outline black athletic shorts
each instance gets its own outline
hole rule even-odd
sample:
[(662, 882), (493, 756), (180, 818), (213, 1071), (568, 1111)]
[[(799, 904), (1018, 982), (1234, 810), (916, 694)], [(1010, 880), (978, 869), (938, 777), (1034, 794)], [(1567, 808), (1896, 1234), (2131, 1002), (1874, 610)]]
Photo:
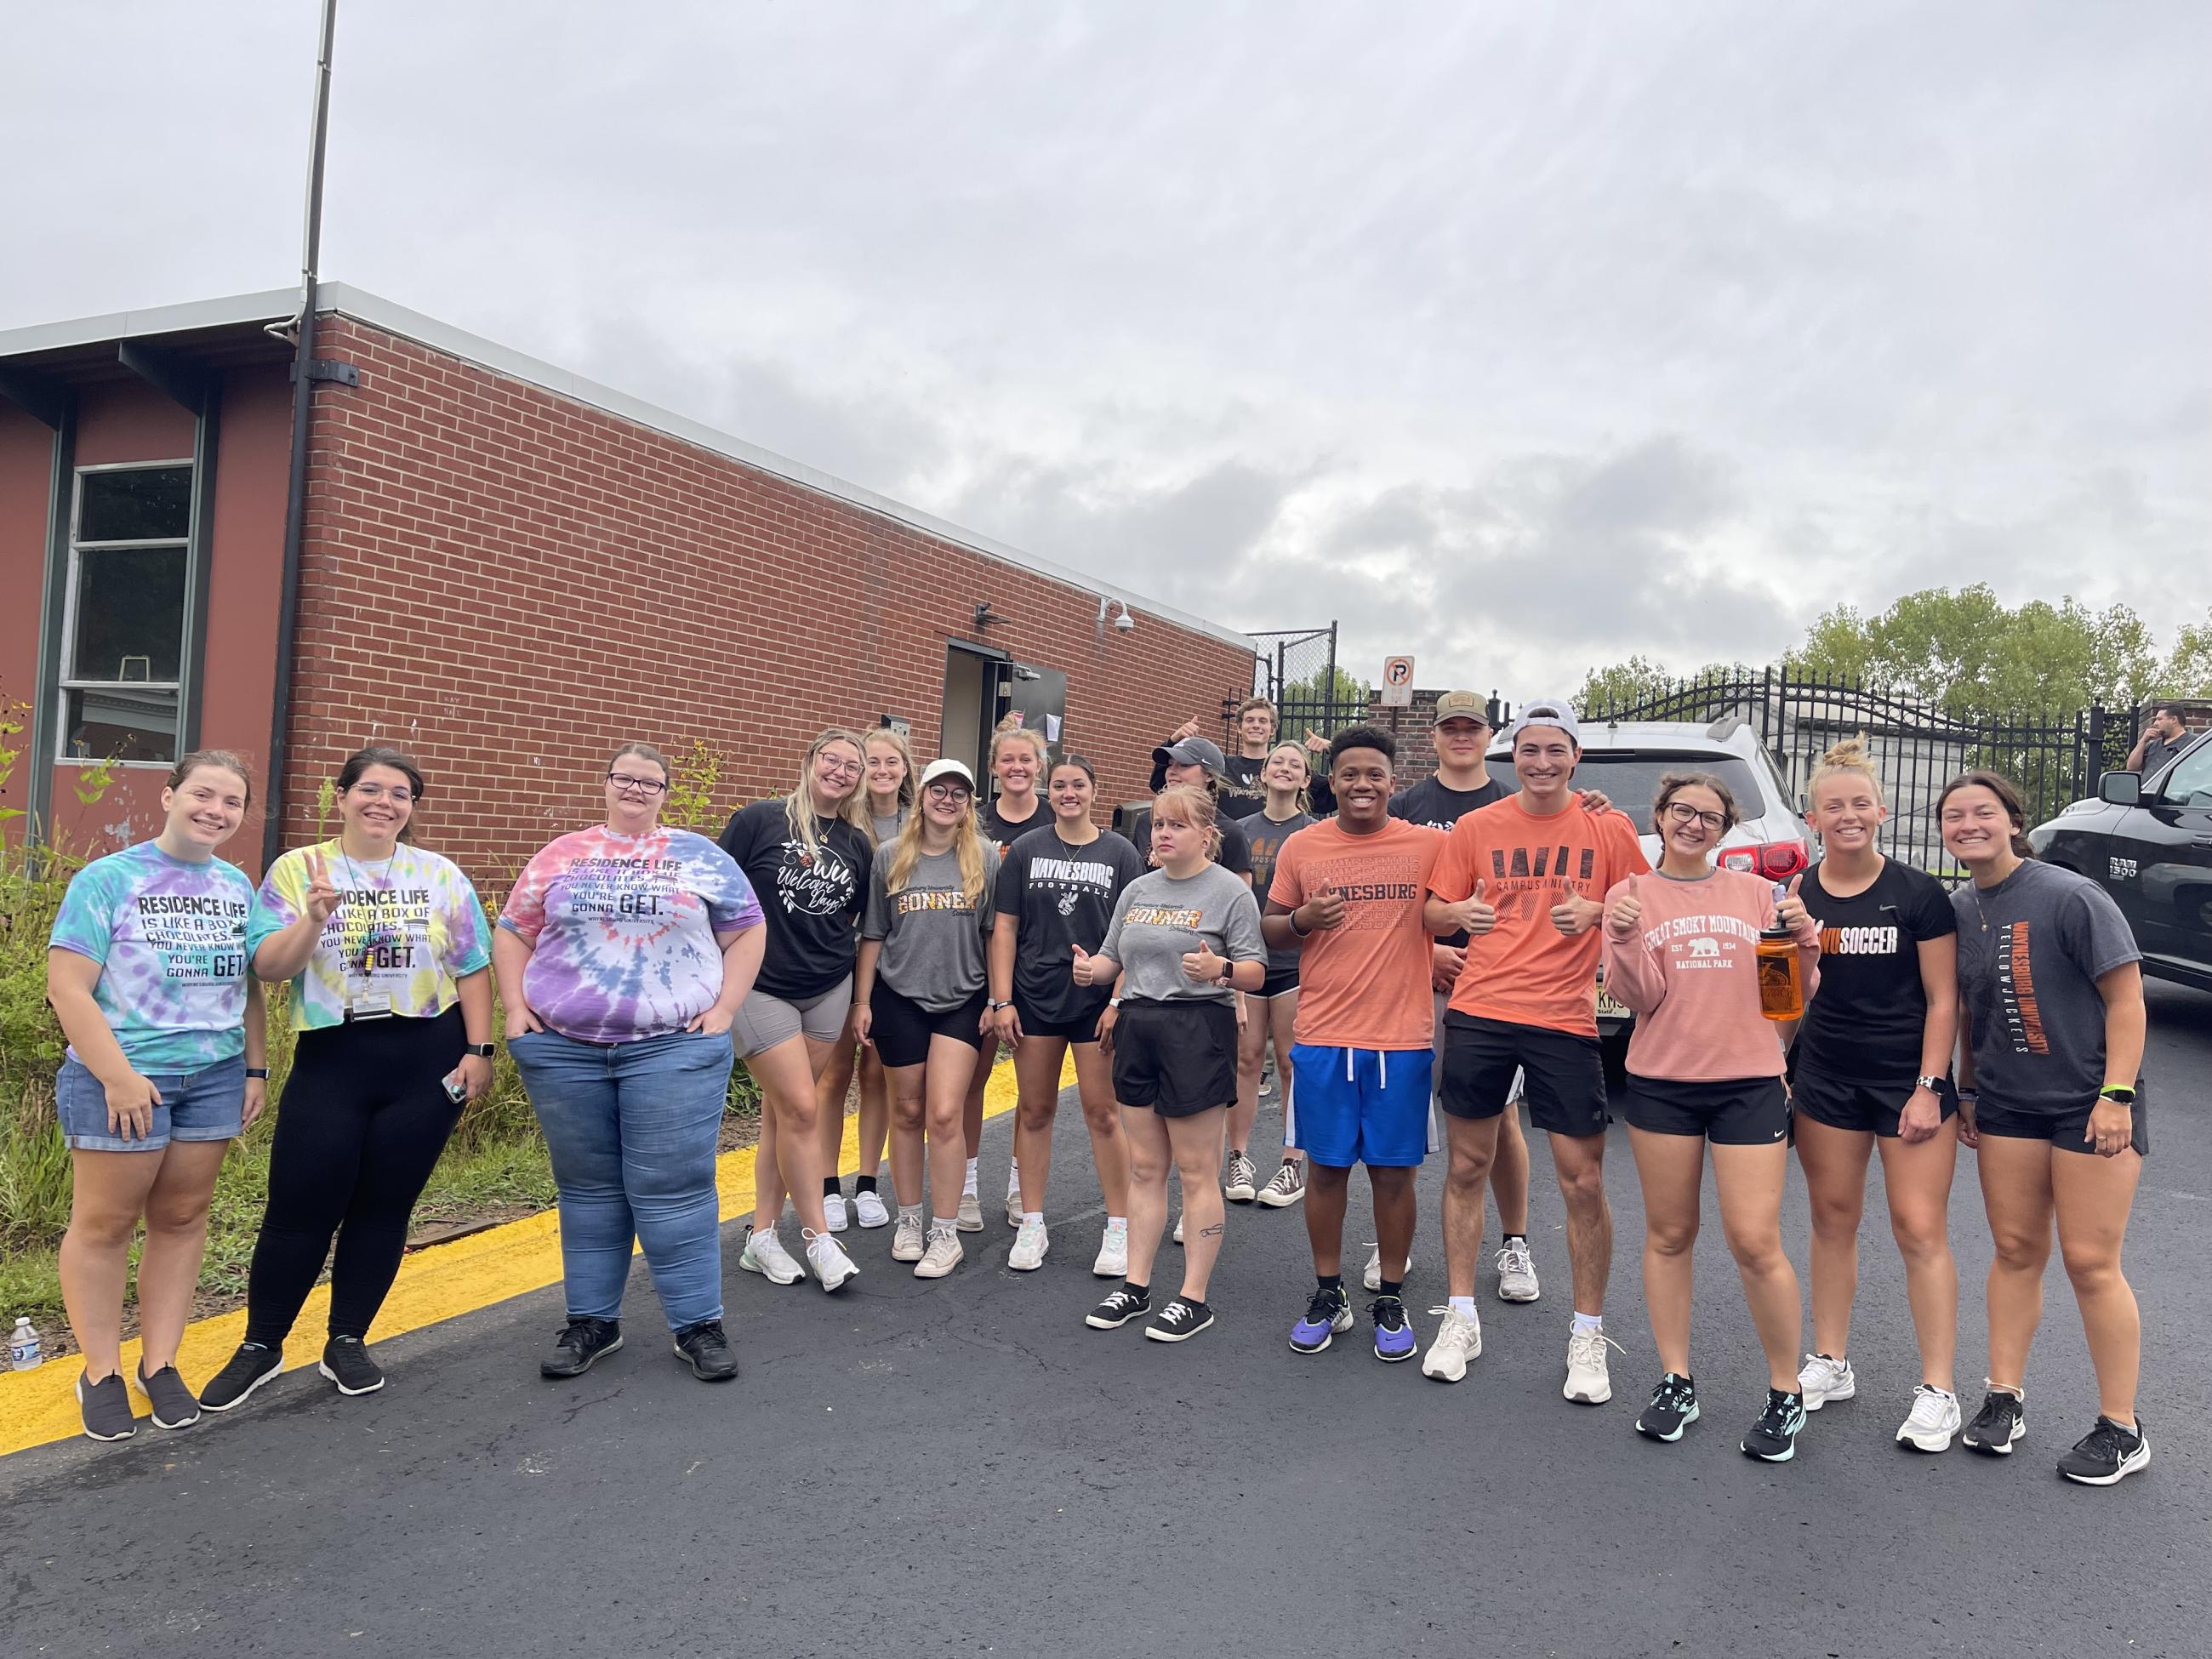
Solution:
[[(1828, 1077), (1800, 1068), (1791, 1079), (1791, 1107), (1796, 1114), (1836, 1129), (1852, 1132), (1870, 1132), (1882, 1139), (1899, 1136), (1901, 1112), (1917, 1085), (1883, 1087)], [(1941, 1120), (1948, 1121), (1957, 1113), (1957, 1097), (1950, 1079), (1946, 1079), (1938, 1096)]]
[(1298, 968), (1295, 964), (1289, 969), (1279, 970), (1270, 968), (1259, 991), (1249, 994), (1269, 1000), (1296, 990), (1299, 983)]
[(1163, 1117), (1182, 1117), (1234, 1103), (1237, 1091), (1237, 1025), (1232, 1005), (1210, 999), (1164, 1001), (1124, 1000), (1114, 1033), (1112, 1066), (1115, 1098), (1124, 1105), (1151, 1108)]
[(933, 1036), (951, 1037), (981, 1051), (983, 1042), (979, 1024), (988, 1000), (988, 988), (979, 988), (970, 998), (951, 1009), (937, 1012), (923, 1008), (878, 977), (871, 995), (872, 1023), (870, 1038), (885, 1066), (916, 1066), (927, 1061)]
[(1778, 1145), (1787, 1140), (1790, 1124), (1790, 1101), (1779, 1077), (1704, 1081), (1680, 1081), (1647, 1078), (1628, 1073), (1622, 1112), (1632, 1127), (1653, 1133), (1700, 1137), (1722, 1146)]
[[(1978, 1133), (2005, 1138), (2048, 1140), (2057, 1149), (2095, 1155), (2096, 1148), (2086, 1134), (2094, 1105), (2057, 1114), (2008, 1109), (1984, 1099), (1978, 1103), (1973, 1115)], [(2148, 1157), (2149, 1152), (2145, 1099), (2140, 1087), (2131, 1109), (2131, 1147), (2140, 1156)]]
[(1609, 1121), (1601, 1045), (1597, 1038), (1545, 1027), (1495, 1020), (1447, 1010), (1439, 1100), (1447, 1115), (1472, 1121), (1498, 1116), (1504, 1110), (1516, 1069), (1524, 1072), (1524, 1093), (1534, 1127), (1548, 1133), (1579, 1137), (1601, 1135)]
[(1015, 1010), (1023, 1036), (1059, 1039), (1074, 1042), (1096, 1042), (1097, 1018), (1106, 1005), (1106, 996), (1098, 997), (1096, 1008), (1074, 1020), (1050, 1018), (1025, 1000), (1018, 992), (1014, 999)]

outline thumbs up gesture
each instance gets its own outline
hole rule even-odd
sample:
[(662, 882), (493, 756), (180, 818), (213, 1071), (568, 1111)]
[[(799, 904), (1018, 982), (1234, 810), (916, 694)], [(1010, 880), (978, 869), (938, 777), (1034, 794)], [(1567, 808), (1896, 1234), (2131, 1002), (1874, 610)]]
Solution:
[(1785, 896), (1777, 901), (1776, 912), (1778, 924), (1792, 933), (1801, 931), (1808, 922), (1808, 911), (1798, 894), (1804, 876), (1802, 871), (1789, 882)]
[(1304, 931), (1310, 933), (1315, 930), (1332, 931), (1340, 927), (1345, 920), (1346, 901), (1332, 883), (1323, 882), (1317, 889), (1314, 896), (1300, 908), (1304, 914)]
[(1611, 902), (1606, 916), (1606, 926), (1608, 934), (1614, 939), (1625, 940), (1632, 935), (1640, 923), (1642, 912), (1638, 888), (1638, 878), (1632, 876), (1628, 881), (1626, 890)]
[(339, 896), (330, 878), (325, 859), (319, 851), (311, 849), (304, 855), (308, 881), (304, 897), (307, 915), (319, 930), (326, 922), (339, 904)]
[(1079, 944), (1073, 946), (1073, 977), (1075, 983), (1086, 988), (1094, 984), (1099, 958), (1094, 957)]
[(1474, 894), (1457, 907), (1457, 920), (1459, 927), (1472, 935), (1484, 935), (1496, 928), (1498, 919), (1498, 909), (1486, 898), (1486, 881), (1480, 879), (1475, 884)]

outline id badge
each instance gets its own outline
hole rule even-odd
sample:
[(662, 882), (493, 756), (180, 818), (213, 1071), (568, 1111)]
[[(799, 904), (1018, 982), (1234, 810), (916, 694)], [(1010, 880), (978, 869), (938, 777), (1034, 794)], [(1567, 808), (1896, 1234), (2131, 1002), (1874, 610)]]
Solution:
[(392, 999), (389, 994), (364, 990), (355, 993), (349, 996), (347, 1006), (347, 1016), (349, 1020), (358, 1021), (391, 1017), (394, 1012)]

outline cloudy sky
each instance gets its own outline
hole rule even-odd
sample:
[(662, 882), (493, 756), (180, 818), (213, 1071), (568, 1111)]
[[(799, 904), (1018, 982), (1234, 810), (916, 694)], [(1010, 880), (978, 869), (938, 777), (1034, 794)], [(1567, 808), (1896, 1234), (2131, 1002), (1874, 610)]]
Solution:
[[(1410, 649), (1422, 681), (1534, 691), (1638, 651), (1678, 666), (1779, 652), (1822, 607), (1984, 579), (2006, 599), (2126, 599), (2166, 627), (2212, 605), (2212, 213), (2211, 9), (2195, 0), (1976, 3), (1325, 4), (505, 4), (341, 0), (324, 271), (1002, 538), (1242, 629), (1342, 621), (1353, 665)], [(0, 261), (0, 326), (281, 285), (295, 279), (314, 3), (15, 7), (2, 127), (55, 162), (0, 173), (0, 215), (20, 257)]]

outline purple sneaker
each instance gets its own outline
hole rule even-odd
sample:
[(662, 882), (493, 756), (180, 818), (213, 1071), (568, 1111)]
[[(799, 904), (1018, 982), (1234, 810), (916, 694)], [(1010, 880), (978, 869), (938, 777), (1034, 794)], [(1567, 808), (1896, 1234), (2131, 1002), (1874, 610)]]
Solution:
[(1289, 1344), (1296, 1352), (1316, 1355), (1329, 1348), (1334, 1334), (1349, 1329), (1354, 1322), (1346, 1291), (1340, 1286), (1317, 1288), (1304, 1316), (1294, 1325)]
[(1370, 1305), (1369, 1312), (1375, 1326), (1374, 1351), (1378, 1359), (1391, 1364), (1414, 1358), (1419, 1347), (1401, 1297), (1394, 1296), (1378, 1296)]

